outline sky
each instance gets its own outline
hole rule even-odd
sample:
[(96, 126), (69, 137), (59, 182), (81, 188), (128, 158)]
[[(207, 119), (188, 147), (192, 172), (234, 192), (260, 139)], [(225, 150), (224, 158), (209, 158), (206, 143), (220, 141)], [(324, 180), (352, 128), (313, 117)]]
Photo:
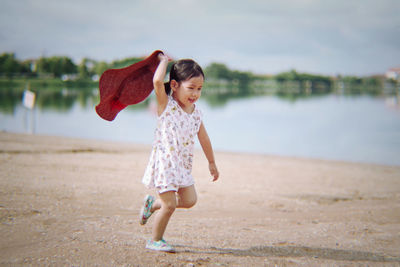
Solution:
[(262, 74), (275, 74), (293, 69), (304, 72), (327, 75), (357, 75), (362, 76), (385, 73), (389, 68), (400, 67), (400, 0), (394, 0), (264, 0), (168, 0), (67, 0), (0, 0), (0, 53), (14, 52), (18, 59), (38, 58), (42, 56), (69, 56), (77, 63), (84, 58), (109, 61), (136, 56), (146, 56), (158, 49), (165, 51), (172, 59), (192, 58), (204, 67), (213, 62), (223, 63), (232, 69)]

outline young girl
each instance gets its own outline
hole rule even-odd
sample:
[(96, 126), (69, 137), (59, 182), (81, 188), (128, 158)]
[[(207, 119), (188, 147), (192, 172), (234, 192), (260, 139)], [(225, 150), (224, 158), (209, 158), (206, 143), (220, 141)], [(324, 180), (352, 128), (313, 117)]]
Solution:
[(170, 252), (174, 252), (174, 248), (167, 243), (163, 238), (164, 233), (170, 218), (176, 208), (190, 208), (196, 203), (197, 197), (194, 185), (194, 180), (191, 174), (195, 136), (197, 135), (202, 148), (209, 163), (209, 169), (214, 181), (220, 176), (215, 163), (213, 150), (207, 133), (202, 121), (202, 114), (195, 104), (200, 97), (204, 79), (204, 75), (200, 66), (192, 60), (179, 60), (172, 65), (169, 83), (163, 84), (169, 59), (161, 52), (158, 56), (160, 61), (153, 78), (153, 82), (157, 100), (157, 107), (158, 117), (153, 148), (142, 182), (149, 188), (156, 188), (158, 195), (157, 199), (149, 195), (145, 197), (143, 206), (140, 215), (140, 222), (143, 226), (152, 214), (156, 211), (151, 239), (146, 244), (147, 249)]

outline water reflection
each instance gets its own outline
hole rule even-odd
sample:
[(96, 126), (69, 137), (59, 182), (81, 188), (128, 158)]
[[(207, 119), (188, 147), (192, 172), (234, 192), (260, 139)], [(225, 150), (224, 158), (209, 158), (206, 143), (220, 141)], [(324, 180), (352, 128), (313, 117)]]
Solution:
[[(365, 90), (344, 87), (323, 89), (311, 86), (299, 87), (291, 87), (287, 85), (279, 87), (272, 86), (252, 88), (222, 86), (214, 87), (206, 85), (199, 103), (206, 119), (207, 129), (217, 150), (261, 153), (283, 155), (371, 162), (400, 165), (400, 137), (400, 104), (399, 91), (383, 89)], [(95, 112), (93, 107), (99, 103), (98, 88), (89, 87), (71, 88), (62, 87), (58, 88), (29, 88), (37, 94), (36, 108), (29, 110), (22, 105), (22, 94), (25, 89), (23, 85), (22, 88), (14, 87), (0, 88), (0, 130), (15, 132), (33, 132), (40, 134), (89, 138), (147, 144), (152, 144), (154, 131), (156, 107), (154, 95), (143, 102), (126, 108), (134, 112), (121, 112), (113, 122), (105, 122)]]
[(21, 102), (23, 92), (22, 91), (18, 91), (12, 88), (0, 88), (0, 110), (2, 113), (9, 114), (13, 114), (16, 106)]
[[(231, 87), (226, 86), (220, 87), (206, 84), (205, 88), (203, 91), (202, 100), (212, 107), (220, 107), (226, 105), (230, 100), (247, 98), (259, 95), (263, 96), (267, 95), (274, 96), (286, 101), (293, 102), (303, 99), (319, 97), (334, 94), (349, 96), (354, 96), (367, 95), (375, 97), (379, 97), (383, 96), (387, 98), (387, 105), (395, 108), (400, 106), (399, 88), (393, 87), (373, 87), (365, 88), (345, 86), (341, 84), (335, 88), (316, 84), (295, 84), (286, 82), (278, 84), (270, 85), (266, 85), (250, 86), (238, 84), (232, 84)], [(60, 112), (65, 112), (69, 110), (77, 103), (83, 108), (90, 108), (95, 104), (99, 103), (99, 97), (98, 88), (73, 87), (71, 88), (52, 88), (45, 87), (41, 88), (33, 88), (30, 90), (36, 93), (36, 106), (42, 110), (52, 110)], [(17, 106), (21, 104), (23, 92), (25, 88), (9, 86), (5, 88), (0, 88), (0, 111), (4, 114), (13, 114)], [(130, 106), (126, 109), (137, 110), (148, 108), (151, 103), (149, 98), (139, 104)]]
[[(36, 106), (41, 110), (52, 110), (60, 112), (65, 112), (71, 109), (77, 103), (83, 108), (91, 107), (95, 103), (99, 102), (98, 88), (62, 88), (58, 89), (50, 88), (41, 88), (39, 89), (29, 89), (36, 94)], [(17, 106), (21, 104), (24, 89), (18, 88), (8, 87), (6, 88), (0, 88), (0, 112), (7, 114), (13, 114)], [(128, 109), (142, 109), (148, 107), (149, 101), (147, 100), (140, 104), (128, 107)]]

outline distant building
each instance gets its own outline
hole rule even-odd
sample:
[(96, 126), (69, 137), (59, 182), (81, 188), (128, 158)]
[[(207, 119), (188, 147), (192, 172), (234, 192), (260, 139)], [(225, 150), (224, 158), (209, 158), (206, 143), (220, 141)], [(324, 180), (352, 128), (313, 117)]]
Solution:
[(396, 80), (400, 80), (400, 67), (395, 67), (397, 68), (392, 68), (387, 71), (385, 75), (387, 77), (385, 78)]

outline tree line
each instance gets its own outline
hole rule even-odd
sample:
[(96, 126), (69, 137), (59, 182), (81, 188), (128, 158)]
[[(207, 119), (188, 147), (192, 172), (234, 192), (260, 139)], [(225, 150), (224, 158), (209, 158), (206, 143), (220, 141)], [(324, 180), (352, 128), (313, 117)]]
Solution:
[[(307, 88), (324, 90), (340, 83), (352, 87), (368, 86), (383, 87), (384, 82), (387, 82), (383, 76), (358, 77), (352, 76), (337, 76), (333, 77), (329, 76), (300, 73), (295, 70), (280, 73), (276, 75), (258, 75), (248, 72), (232, 70), (222, 63), (212, 63), (204, 68), (207, 79), (217, 85), (226, 84), (230, 87), (236, 87), (240, 91), (247, 91), (255, 84), (260, 84), (264, 87), (268, 82), (273, 81), (275, 86), (290, 87), (296, 86), (300, 88), (307, 89)], [(14, 53), (4, 53), (0, 55), (0, 77), (13, 78), (24, 77), (33, 78), (37, 77), (52, 78), (58, 78), (69, 77), (73, 79), (83, 80), (98, 77), (106, 70), (112, 68), (123, 68), (144, 59), (141, 57), (132, 57), (110, 62), (101, 61), (85, 58), (77, 65), (69, 57), (63, 56), (42, 57), (32, 60), (18, 60)], [(395, 84), (396, 81), (389, 81)]]
[(85, 79), (93, 77), (95, 75), (101, 75), (106, 70), (112, 68), (121, 68), (140, 61), (144, 58), (134, 57), (128, 58), (121, 60), (117, 60), (110, 63), (84, 58), (79, 64), (75, 64), (71, 58), (64, 56), (40, 57), (39, 59), (25, 60), (21, 61), (17, 59), (14, 53), (4, 53), (0, 55), (0, 76), (9, 78), (20, 77), (36, 77), (57, 78), (61, 78), (65, 75), (70, 75), (77, 79)]

